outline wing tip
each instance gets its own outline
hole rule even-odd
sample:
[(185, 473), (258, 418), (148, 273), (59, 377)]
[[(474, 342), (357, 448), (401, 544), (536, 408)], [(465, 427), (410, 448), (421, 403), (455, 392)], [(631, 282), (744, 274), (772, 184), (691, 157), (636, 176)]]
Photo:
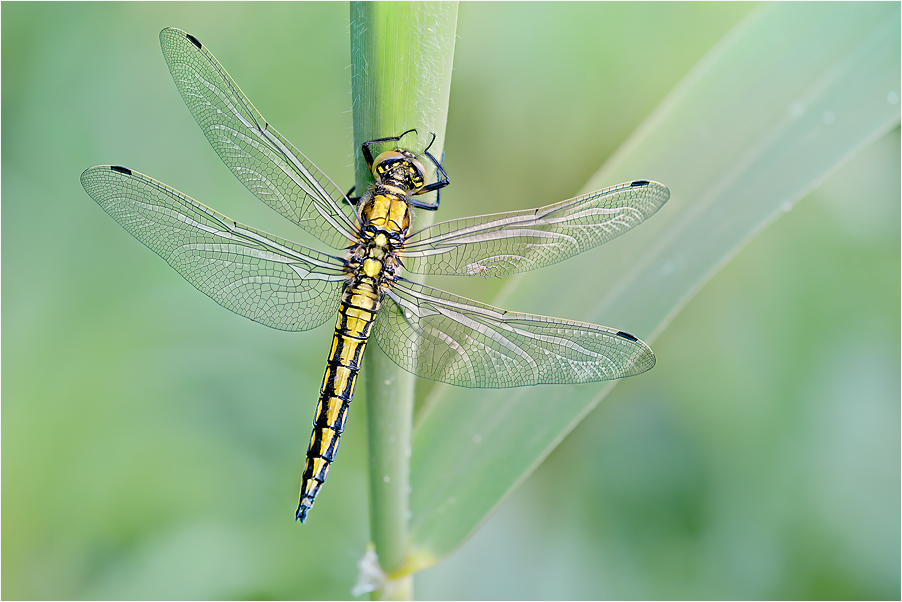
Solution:
[(656, 364), (656, 357), (654, 353), (648, 345), (642, 341), (637, 341), (642, 344), (644, 348), (643, 352), (637, 358), (636, 366), (638, 370), (632, 375), (636, 375), (644, 373), (652, 369)]
[(131, 169), (122, 166), (114, 165), (97, 165), (86, 169), (81, 173), (80, 179), (83, 185), (85, 185), (86, 180), (91, 174), (106, 171), (112, 171), (127, 175), (132, 175), (133, 173)]
[(637, 353), (631, 360), (629, 364), (629, 369), (625, 372), (624, 377), (635, 376), (651, 370), (656, 364), (656, 356), (650, 347), (643, 341), (628, 332), (618, 330), (614, 335), (637, 345), (638, 346)]
[(185, 37), (193, 44), (199, 49), (202, 49), (203, 47), (202, 43), (194, 36), (190, 34), (186, 33), (185, 32)]
[(172, 36), (185, 38), (193, 44), (196, 48), (200, 49), (204, 48), (202, 44), (195, 36), (177, 28), (172, 27), (168, 27), (161, 30), (160, 35), (161, 42), (166, 42), (165, 38)]
[(652, 180), (636, 180), (620, 185), (621, 189), (630, 188), (628, 189), (639, 188), (657, 189), (657, 193), (652, 193), (653, 203), (654, 209), (645, 217), (648, 217), (659, 209), (670, 199), (671, 193), (670, 189), (665, 185), (659, 182)]
[(648, 366), (642, 372), (646, 372), (652, 369), (656, 364), (656, 357), (652, 350), (648, 348), (647, 358)]

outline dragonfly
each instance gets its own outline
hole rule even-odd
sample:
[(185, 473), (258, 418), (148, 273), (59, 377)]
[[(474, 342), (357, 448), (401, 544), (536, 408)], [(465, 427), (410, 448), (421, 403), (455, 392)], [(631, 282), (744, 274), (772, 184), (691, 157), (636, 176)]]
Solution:
[[(162, 51), (179, 92), (216, 153), (242, 184), (267, 205), (332, 249), (323, 252), (241, 224), (152, 178), (125, 167), (105, 165), (89, 168), (80, 176), (84, 189), (115, 221), (162, 258), (196, 288), (230, 311), (273, 328), (288, 331), (307, 331), (338, 315), (303, 470), (296, 520), (304, 522), (336, 456), (368, 340), (373, 339), (398, 366), (420, 377), (462, 387), (497, 388), (612, 380), (644, 373), (656, 364), (650, 346), (627, 332), (597, 325), (504, 310), (411, 281), (403, 273), (426, 275), (503, 276), (552, 265), (613, 239), (652, 216), (670, 197), (667, 187), (654, 181), (636, 180), (538, 208), (445, 221), (414, 231), (411, 208), (438, 209), (439, 197), (430, 203), (416, 198), (447, 186), (448, 176), (428, 148), (417, 154), (400, 143), (408, 133), (364, 142), (361, 149), (375, 182), (360, 198), (350, 198), (265, 120), (213, 55), (196, 37), (172, 27), (160, 32)], [(373, 149), (391, 143), (389, 148), (373, 157)]]

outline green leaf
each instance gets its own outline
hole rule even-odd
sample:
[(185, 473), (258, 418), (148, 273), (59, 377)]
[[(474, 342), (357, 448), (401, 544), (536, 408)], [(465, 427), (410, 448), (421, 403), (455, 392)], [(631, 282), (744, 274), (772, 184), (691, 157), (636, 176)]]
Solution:
[[(672, 200), (646, 224), (600, 250), (548, 270), (512, 278), (494, 303), (515, 311), (524, 306), (555, 316), (594, 322), (625, 329), (647, 340), (653, 339), (702, 285), (754, 235), (819, 183), (827, 173), (899, 122), (900, 72), (900, 6), (895, 3), (780, 4), (764, 7), (717, 44), (586, 187), (586, 191), (632, 179), (654, 179), (671, 187)], [(458, 547), (613, 387), (615, 383), (595, 385), (534, 387), (508, 390), (470, 390), (436, 385), (415, 425), (411, 477), (411, 545), (417, 568), (428, 567)], [(550, 490), (548, 496), (567, 496), (567, 491)]]

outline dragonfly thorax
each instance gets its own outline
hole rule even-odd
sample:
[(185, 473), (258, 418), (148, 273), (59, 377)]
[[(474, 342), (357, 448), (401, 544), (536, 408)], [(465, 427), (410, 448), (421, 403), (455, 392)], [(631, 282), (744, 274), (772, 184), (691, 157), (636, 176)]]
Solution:
[(351, 285), (362, 277), (371, 278), (382, 286), (391, 286), (400, 264), (397, 254), (402, 248), (410, 226), (410, 215), (406, 197), (391, 192), (382, 183), (376, 183), (363, 198), (361, 210), (362, 227), (356, 244), (349, 249), (346, 272)]
[(377, 156), (372, 166), (372, 173), (377, 183), (387, 186), (400, 189), (409, 194), (421, 189), (426, 183), (426, 170), (422, 163), (418, 161), (413, 153), (405, 150), (394, 150), (384, 152)]

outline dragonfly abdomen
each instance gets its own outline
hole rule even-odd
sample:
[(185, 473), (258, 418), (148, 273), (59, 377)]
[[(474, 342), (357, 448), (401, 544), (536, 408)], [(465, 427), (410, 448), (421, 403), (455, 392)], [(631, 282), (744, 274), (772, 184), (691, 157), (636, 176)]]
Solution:
[(361, 213), (365, 227), (358, 243), (349, 252), (347, 262), (348, 284), (343, 295), (316, 412), (301, 483), (300, 498), (296, 519), (303, 522), (326, 478), (329, 468), (337, 450), (353, 394), (364, 351), (384, 291), (392, 286), (397, 265), (396, 251), (403, 247), (403, 240), (409, 227), (409, 213), (406, 197), (390, 194), (377, 185), (363, 199)]
[(300, 488), (300, 500), (295, 519), (303, 522), (327, 476), (328, 471), (338, 449), (340, 437), (344, 427), (365, 348), (379, 304), (378, 280), (365, 276), (346, 290), (339, 308), (338, 317), (316, 411)]

